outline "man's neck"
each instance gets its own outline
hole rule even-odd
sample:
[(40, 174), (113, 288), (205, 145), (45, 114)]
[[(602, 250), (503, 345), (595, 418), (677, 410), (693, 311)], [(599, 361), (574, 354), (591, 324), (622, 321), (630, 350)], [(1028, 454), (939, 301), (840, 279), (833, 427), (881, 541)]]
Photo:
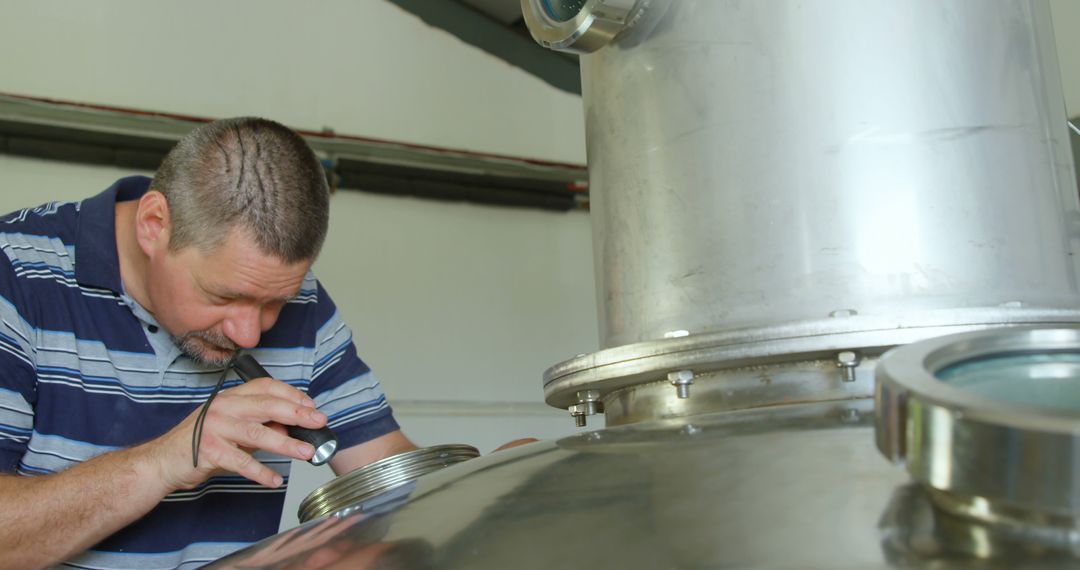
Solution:
[(154, 313), (146, 287), (146, 281), (145, 276), (148, 269), (148, 258), (139, 246), (136, 235), (135, 219), (139, 204), (137, 200), (117, 202), (115, 208), (115, 226), (117, 250), (120, 268), (121, 279), (125, 292), (150, 313)]

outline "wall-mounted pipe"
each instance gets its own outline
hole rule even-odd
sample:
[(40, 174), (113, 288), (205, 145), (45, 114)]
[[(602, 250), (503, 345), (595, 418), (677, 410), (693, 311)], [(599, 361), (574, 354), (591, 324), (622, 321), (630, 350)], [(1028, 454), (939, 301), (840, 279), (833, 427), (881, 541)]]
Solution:
[[(585, 166), (366, 138), (330, 132), (299, 131), (322, 158), (334, 187), (381, 193), (497, 205), (566, 210), (588, 207)], [(81, 163), (109, 165), (142, 170), (154, 170), (174, 143), (189, 130), (212, 119), (0, 94), (0, 153)]]

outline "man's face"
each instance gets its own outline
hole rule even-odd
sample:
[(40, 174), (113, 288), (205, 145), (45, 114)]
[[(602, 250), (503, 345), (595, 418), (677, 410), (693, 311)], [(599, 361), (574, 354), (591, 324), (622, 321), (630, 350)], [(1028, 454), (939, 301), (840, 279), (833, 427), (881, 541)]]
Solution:
[(233, 231), (221, 246), (205, 254), (193, 246), (174, 252), (170, 251), (151, 260), (147, 276), (147, 291), (155, 311), (154, 317), (174, 338), (183, 352), (197, 361), (217, 365), (225, 365), (234, 357), (237, 349), (256, 347), (262, 333), (274, 325), (286, 301), (296, 295), (310, 266), (310, 261), (287, 264), (275, 257), (261, 252), (251, 237), (245, 231)]

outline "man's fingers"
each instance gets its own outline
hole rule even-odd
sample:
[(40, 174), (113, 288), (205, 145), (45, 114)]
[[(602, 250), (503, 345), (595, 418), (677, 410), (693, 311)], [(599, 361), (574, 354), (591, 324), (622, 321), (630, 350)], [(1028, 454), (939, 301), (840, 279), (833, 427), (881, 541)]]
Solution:
[(299, 426), (311, 429), (325, 427), (327, 416), (315, 409), (314, 402), (299, 390), (285, 383), (268, 378), (262, 378), (222, 391), (214, 400), (204, 419), (197, 469), (192, 468), (190, 453), (190, 438), (199, 410), (194, 411), (182, 424), (167, 434), (168, 453), (161, 455), (169, 460), (163, 462), (163, 477), (168, 479), (175, 488), (190, 488), (202, 481), (216, 469), (231, 471), (268, 487), (277, 487), (282, 481), (275, 472), (252, 457), (251, 450), (259, 450), (306, 461), (314, 455), (314, 449), (310, 444), (288, 437), (285, 426)]
[(284, 382), (270, 378), (259, 378), (242, 384), (226, 391), (245, 395), (254, 394), (265, 394), (277, 397), (307, 407), (314, 408), (315, 404), (313, 400), (300, 390)]
[(282, 484), (283, 480), (281, 476), (257, 460), (253, 456), (218, 438), (213, 438), (212, 442), (204, 448), (201, 454), (206, 455), (211, 462), (218, 467), (235, 473), (255, 482), (270, 488), (276, 488)]
[(260, 423), (275, 422), (285, 425), (295, 425), (315, 429), (325, 426), (327, 419), (326, 415), (314, 408), (299, 404), (292, 400), (265, 393), (249, 393), (224, 391), (214, 404), (219, 412)]
[(261, 423), (236, 418), (232, 418), (230, 422), (215, 430), (215, 435), (237, 446), (253, 449), (257, 449), (305, 461), (311, 458), (314, 453), (314, 448), (310, 444), (291, 438), (284, 434)]

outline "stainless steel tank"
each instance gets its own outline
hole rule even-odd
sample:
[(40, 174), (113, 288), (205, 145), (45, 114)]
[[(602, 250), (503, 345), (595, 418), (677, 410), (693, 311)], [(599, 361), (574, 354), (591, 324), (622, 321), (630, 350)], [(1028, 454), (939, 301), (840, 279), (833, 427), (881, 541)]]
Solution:
[(1047, 3), (1038, 1), (728, 0), (642, 1), (638, 21), (611, 44), (581, 58), (602, 347), (660, 339), (679, 329), (695, 334), (763, 327), (765, 336), (786, 335), (788, 326), (844, 316), (843, 332), (877, 329), (882, 321), (899, 326), (934, 320), (937, 312), (971, 311), (973, 324), (1047, 308), (1075, 309), (1079, 295), (1077, 266), (1070, 258), (1077, 203), (1058, 65)]
[(451, 467), (223, 559), (215, 566), (401, 568), (911, 568), (1072, 567), (1080, 563), (1080, 275), (1074, 255), (1080, 216), (1048, 3), (1038, 0), (521, 0), (533, 37), (550, 48), (581, 52), (602, 350), (555, 365), (545, 373), (545, 399), (583, 424), (604, 413), (608, 428), (530, 445)]
[[(873, 358), (889, 347), (950, 332), (1003, 324), (1078, 321), (1080, 278), (1072, 254), (1077, 238), (1078, 205), (1067, 123), (1048, 4), (1042, 1), (734, 0), (598, 0), (583, 3), (540, 0), (522, 3), (534, 36), (552, 48), (591, 51), (581, 56), (602, 352), (565, 362), (548, 372), (545, 391), (548, 403), (561, 407), (614, 398), (620, 389), (649, 380), (696, 383), (718, 370), (791, 361), (830, 361), (867, 375), (862, 389), (816, 380), (808, 398), (868, 396)], [(640, 413), (620, 403), (616, 422), (654, 415), (652, 397)], [(674, 403), (666, 412), (675, 416), (714, 406)], [(745, 403), (761, 404), (760, 394)]]

